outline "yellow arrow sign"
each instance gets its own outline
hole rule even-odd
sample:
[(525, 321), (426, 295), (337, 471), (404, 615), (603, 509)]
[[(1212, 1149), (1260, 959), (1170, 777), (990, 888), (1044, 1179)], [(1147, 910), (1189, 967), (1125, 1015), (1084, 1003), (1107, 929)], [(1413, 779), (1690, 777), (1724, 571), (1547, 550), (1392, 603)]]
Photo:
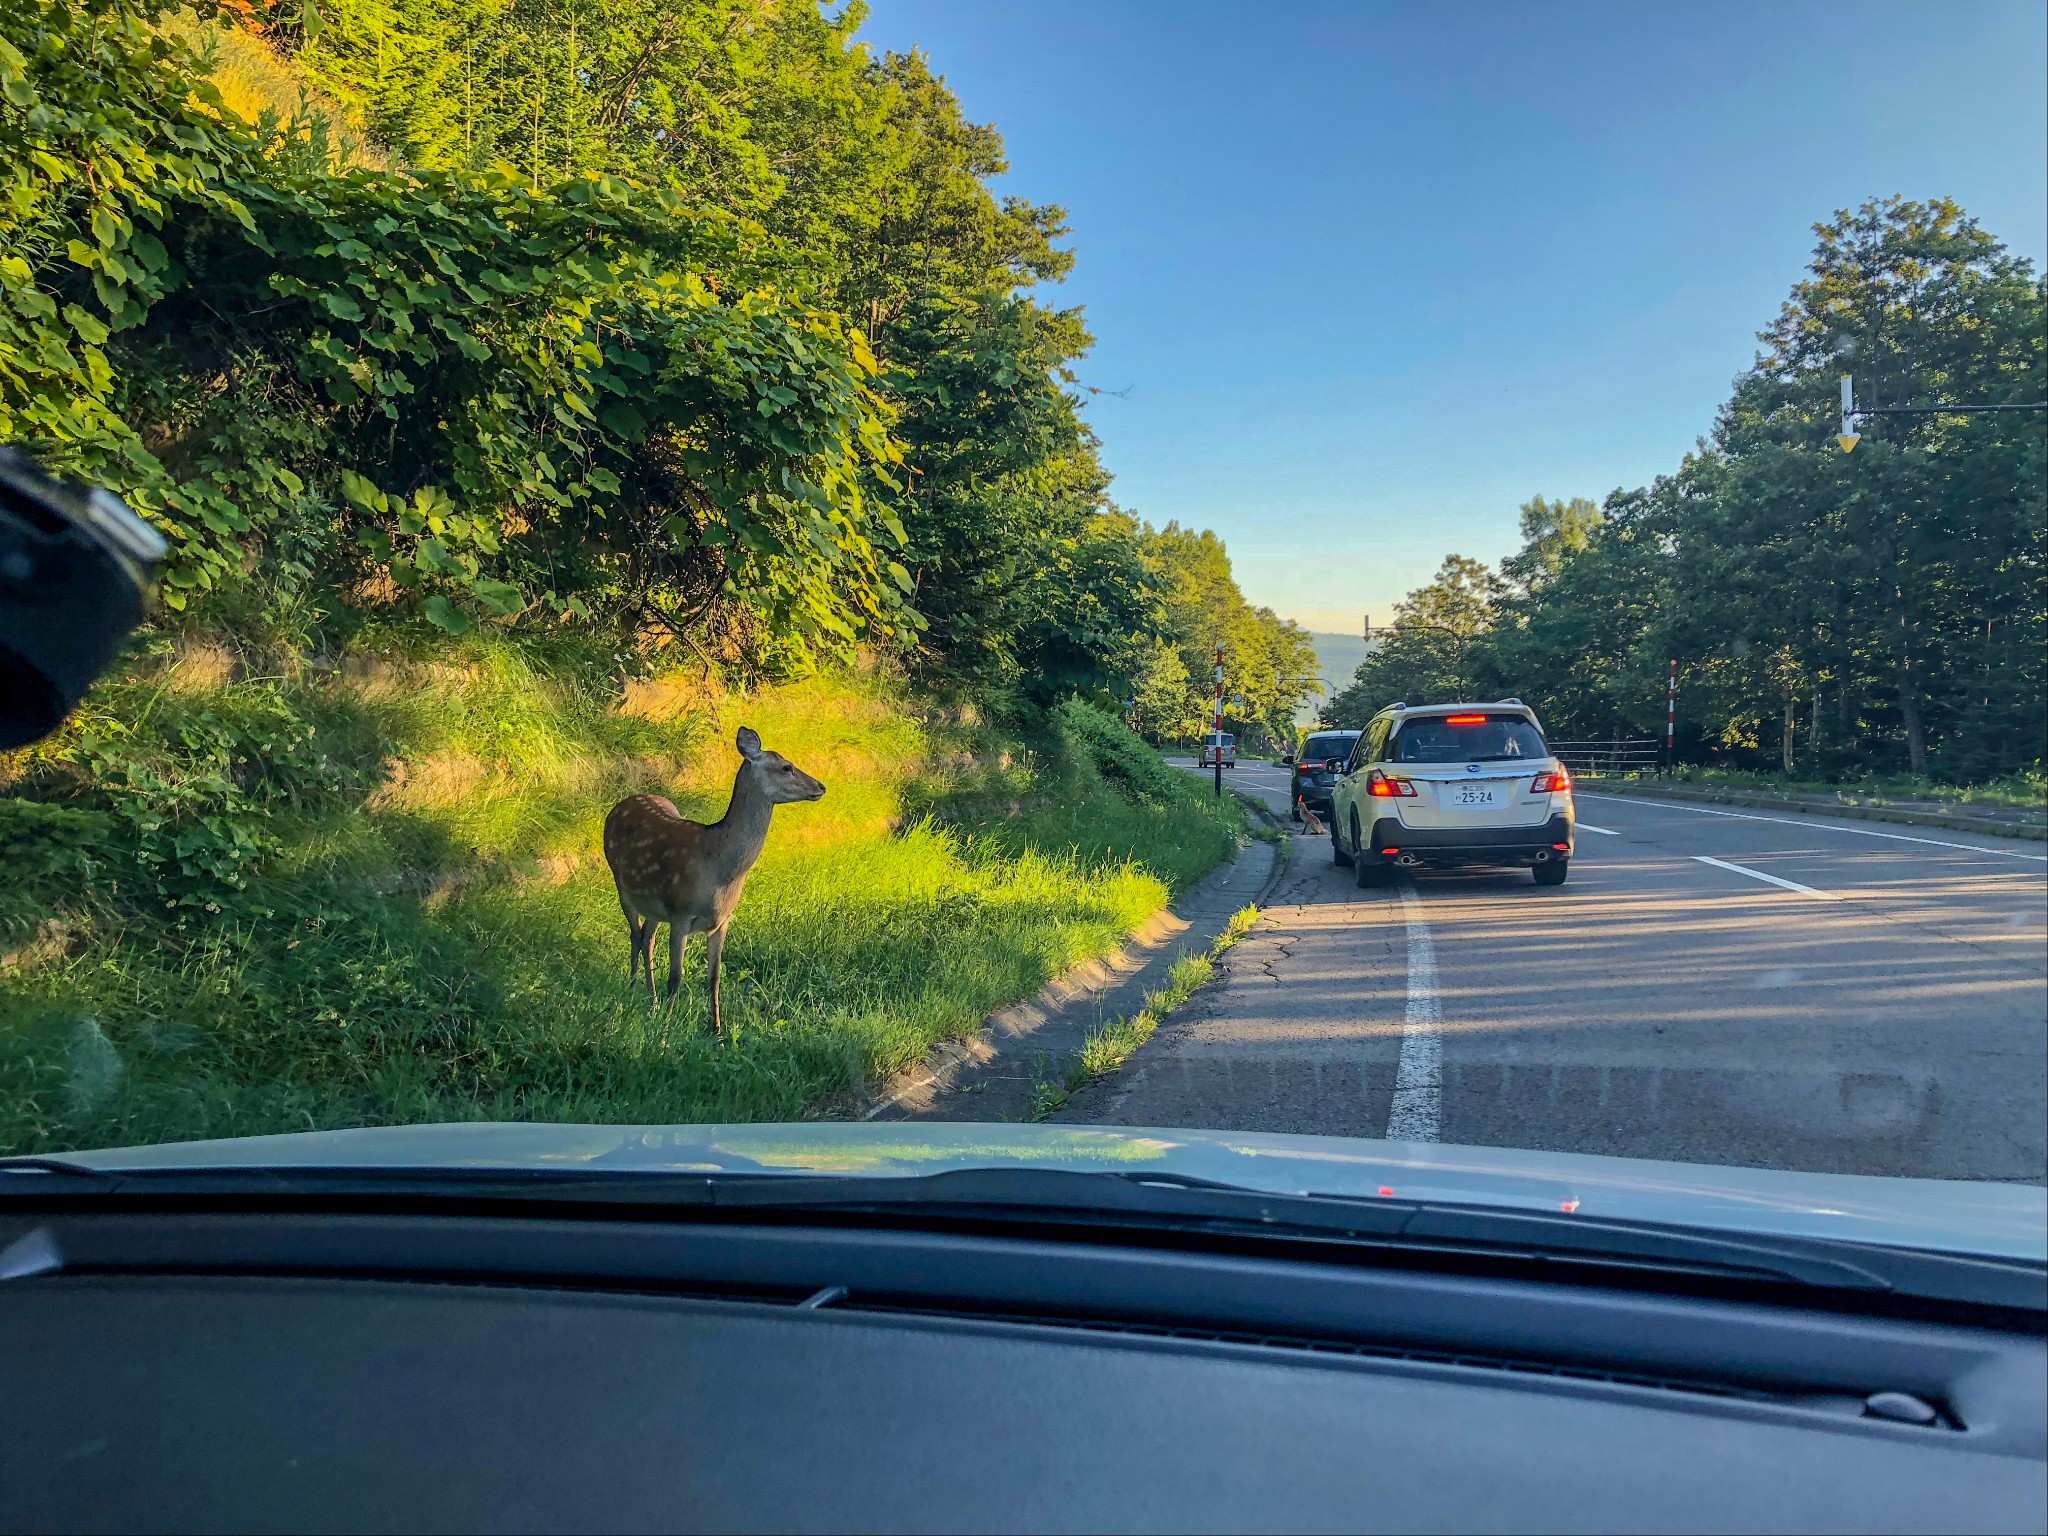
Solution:
[(1845, 434), (1837, 437), (1838, 444), (1845, 454), (1852, 452), (1855, 447), (1860, 440), (1860, 434)]

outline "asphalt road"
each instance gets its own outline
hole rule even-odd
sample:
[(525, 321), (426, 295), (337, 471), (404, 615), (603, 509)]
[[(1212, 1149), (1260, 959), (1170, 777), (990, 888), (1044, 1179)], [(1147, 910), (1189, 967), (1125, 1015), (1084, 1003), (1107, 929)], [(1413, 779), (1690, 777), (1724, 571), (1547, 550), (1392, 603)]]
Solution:
[[(1075, 1097), (1060, 1120), (1361, 1135), (1859, 1173), (2042, 1182), (2048, 1162), (2048, 855), (2038, 843), (1818, 817), (1704, 808), (1581, 792), (1579, 849), (1565, 887), (1536, 888), (1525, 870), (1422, 874), (1384, 890), (1357, 890), (1323, 838), (1296, 838), (1293, 862), (1258, 928), (1226, 958), (1219, 979), (1176, 1014), (1121, 1072)], [(1285, 810), (1286, 770), (1246, 763), (1225, 779)]]

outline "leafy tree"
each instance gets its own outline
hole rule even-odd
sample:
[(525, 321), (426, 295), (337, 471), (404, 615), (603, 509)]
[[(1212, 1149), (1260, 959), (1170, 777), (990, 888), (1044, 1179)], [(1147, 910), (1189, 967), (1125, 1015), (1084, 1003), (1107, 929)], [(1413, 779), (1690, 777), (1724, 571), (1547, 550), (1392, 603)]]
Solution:
[[(1306, 635), (1243, 600), (1213, 535), (1154, 534), (1113, 507), (1072, 368), (1090, 343), (1081, 315), (1030, 295), (1070, 266), (1061, 210), (993, 195), (1004, 152), (994, 129), (970, 121), (922, 55), (875, 55), (855, 43), (861, 8), (825, 16), (812, 0), (336, 0), (171, 12), (163, 0), (30, 0), (0, 16), (0, 438), (121, 491), (172, 538), (171, 608), (306, 643), (365, 612), (411, 608), (452, 634), (475, 624), (592, 624), (639, 637), (661, 632), (735, 663), (803, 667), (816, 655), (873, 643), (907, 655), (933, 685), (1045, 706), (1066, 693), (1162, 695), (1178, 659), (1182, 706), (1208, 694), (1208, 648), (1223, 640), (1247, 720), (1275, 727), (1314, 681)], [(231, 108), (208, 76), (231, 53), (254, 121)]]
[(866, 342), (835, 317), (765, 291), (724, 296), (692, 273), (706, 241), (669, 198), (596, 174), (537, 191), (499, 174), (333, 172), (283, 155), (281, 136), (228, 117), (181, 41), (154, 30), (132, 0), (92, 0), (8, 14), (0, 131), (8, 136), (21, 216), (0, 229), (0, 263), (23, 366), (0, 373), (0, 431), (67, 469), (112, 483), (173, 537), (167, 601), (247, 583), (260, 565), (309, 576), (374, 603), (381, 584), (454, 633), (481, 616), (513, 617), (532, 607), (576, 617), (603, 603), (625, 620), (701, 624), (723, 613), (828, 649), (910, 625), (907, 570), (884, 552), (905, 534), (871, 492), (900, 458)]
[(1484, 564), (1463, 556), (1448, 556), (1431, 582), (1410, 592), (1397, 606), (1392, 630), (1377, 641), (1347, 687), (1331, 697), (1321, 711), (1325, 723), (1348, 728), (1360, 727), (1381, 709), (1395, 702), (1449, 702), (1470, 696), (1470, 652), (1492, 624), (1503, 589), (1503, 581)]
[[(1839, 375), (1852, 372), (1865, 402), (2015, 404), (2042, 398), (2048, 315), (2043, 281), (1951, 202), (1873, 201), (1818, 227), (1815, 256), (1698, 452), (1648, 487), (1591, 503), (1531, 501), (1523, 507), (1524, 548), (1503, 563), (1499, 588), (1487, 590), (1482, 569), (1457, 559), (1400, 610), (1441, 627), (1390, 636), (1325, 711), (1332, 720), (1353, 724), (1394, 697), (1441, 697), (1450, 676), (1482, 695), (1518, 694), (1538, 706), (1554, 735), (1654, 734), (1662, 721), (1666, 664), (1680, 664), (1682, 753), (1785, 770), (1848, 774), (1903, 768), (1965, 781), (2038, 766), (2042, 760), (2048, 608), (2044, 603), (2048, 427), (2037, 414), (1980, 413), (1873, 418), (1853, 454), (1837, 447)], [(1450, 632), (1468, 635), (1460, 662)]]
[(1534, 591), (1556, 579), (1566, 560), (1586, 551), (1604, 519), (1599, 504), (1582, 497), (1551, 502), (1538, 495), (1520, 507), (1520, 527), (1524, 543), (1522, 550), (1502, 561), (1501, 576), (1512, 589), (1524, 593)]

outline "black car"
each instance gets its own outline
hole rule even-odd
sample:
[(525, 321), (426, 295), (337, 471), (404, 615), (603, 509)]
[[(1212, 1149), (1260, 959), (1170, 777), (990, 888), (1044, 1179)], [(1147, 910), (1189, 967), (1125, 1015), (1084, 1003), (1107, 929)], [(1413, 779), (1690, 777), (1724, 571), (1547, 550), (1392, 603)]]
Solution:
[(1307, 738), (1293, 764), (1289, 797), (1291, 817), (1299, 821), (1303, 803), (1326, 819), (1331, 810), (1333, 788), (1360, 734), (1357, 730), (1318, 731)]

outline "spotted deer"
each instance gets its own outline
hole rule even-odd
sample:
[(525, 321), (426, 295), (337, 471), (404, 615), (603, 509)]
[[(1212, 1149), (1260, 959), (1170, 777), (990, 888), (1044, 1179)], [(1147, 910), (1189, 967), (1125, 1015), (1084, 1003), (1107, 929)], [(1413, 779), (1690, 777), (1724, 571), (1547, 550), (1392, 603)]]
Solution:
[(653, 795), (636, 795), (616, 805), (605, 819), (603, 847), (629, 927), (629, 983), (645, 968), (651, 1004), (657, 1000), (652, 967), (655, 929), (664, 922), (670, 925), (668, 1000), (678, 993), (687, 936), (705, 933), (713, 1032), (721, 1033), (719, 981), (725, 935), (747, 877), (763, 850), (774, 805), (818, 800), (826, 787), (775, 752), (764, 751), (756, 731), (742, 726), (735, 741), (742, 759), (725, 816), (712, 826), (685, 819), (668, 799)]

